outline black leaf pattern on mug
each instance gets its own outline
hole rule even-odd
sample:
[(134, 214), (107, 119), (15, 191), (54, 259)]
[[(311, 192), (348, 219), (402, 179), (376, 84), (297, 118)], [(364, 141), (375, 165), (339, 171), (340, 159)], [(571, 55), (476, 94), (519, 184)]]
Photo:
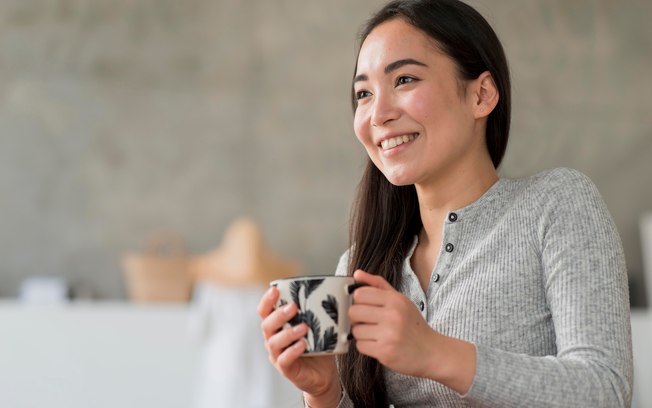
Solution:
[[(302, 320), (306, 323), (309, 328), (307, 335), (307, 340), (312, 346), (313, 351), (319, 351), (319, 346), (320, 342), (321, 332), (320, 324), (318, 318), (314, 315), (312, 311), (308, 310), (302, 314)], [(310, 336), (312, 333), (312, 343), (310, 340)]]
[[(308, 351), (323, 351), (325, 346), (331, 347), (331, 343), (337, 341), (337, 337), (333, 340), (334, 331), (332, 327), (329, 339), (321, 339), (321, 329), (319, 320), (312, 311), (306, 309), (306, 303), (308, 298), (324, 281), (324, 279), (308, 279), (306, 280), (290, 282), (290, 295), (293, 302), (297, 305), (298, 309), (297, 314), (288, 322), (293, 326), (305, 322), (309, 329), (305, 337), (309, 345)], [(328, 314), (337, 322), (337, 300), (330, 294), (327, 300), (323, 301), (322, 305)], [(281, 300), (281, 306), (288, 303)], [(334, 344), (331, 349), (334, 349)]]
[(293, 302), (301, 309), (300, 297), (299, 293), (302, 286), (302, 283), (299, 281), (292, 281), (290, 284), (290, 291)]
[(322, 306), (326, 312), (333, 320), (337, 325), (338, 323), (338, 308), (337, 301), (335, 297), (331, 295), (328, 295), (326, 300), (322, 300)]
[(323, 283), (324, 279), (310, 279), (312, 280), (307, 280), (303, 281), (305, 285), (305, 298), (307, 299), (314, 290), (316, 289)]
[(334, 351), (337, 344), (337, 335), (335, 332), (335, 328), (331, 325), (324, 333), (323, 341), (320, 344), (319, 351), (330, 352)]
[(295, 315), (295, 316), (291, 318), (288, 322), (291, 326), (295, 326), (303, 322), (303, 318), (301, 313), (300, 312)]

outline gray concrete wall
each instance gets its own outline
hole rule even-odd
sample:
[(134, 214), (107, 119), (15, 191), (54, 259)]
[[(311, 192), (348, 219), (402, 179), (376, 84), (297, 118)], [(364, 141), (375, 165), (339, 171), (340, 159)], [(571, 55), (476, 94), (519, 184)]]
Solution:
[[(75, 285), (88, 287), (101, 297), (125, 296), (119, 260), (124, 252), (140, 248), (148, 234), (161, 229), (177, 231), (194, 254), (217, 246), (227, 225), (238, 215), (250, 214), (260, 222), (270, 246), (283, 255), (302, 261), (307, 273), (330, 273), (346, 245), (347, 215), (365, 154), (352, 133), (348, 93), (353, 64), (355, 35), (360, 24), (383, 1), (373, 0), (333, 0), (316, 2), (249, 0), (6, 0), (0, 3), (0, 296), (15, 295), (22, 279), (33, 275), (62, 276)], [(649, 71), (652, 66), (652, 3), (646, 0), (618, 1), (513, 0), (498, 2), (476, 0), (472, 2), (492, 23), (503, 40), (512, 67), (514, 83), (514, 113), (512, 139), (502, 171), (505, 176), (525, 175), (553, 166), (575, 167), (589, 175), (600, 188), (622, 235), (633, 283), (639, 282), (642, 269), (637, 221), (642, 212), (652, 210), (652, 122), (648, 100), (652, 87)]]

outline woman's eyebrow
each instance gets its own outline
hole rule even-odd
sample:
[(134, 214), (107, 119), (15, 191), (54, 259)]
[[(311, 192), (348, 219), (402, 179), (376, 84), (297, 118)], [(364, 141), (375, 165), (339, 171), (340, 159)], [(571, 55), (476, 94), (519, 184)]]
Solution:
[[(428, 66), (424, 63), (419, 61), (411, 58), (407, 58), (405, 59), (401, 59), (393, 62), (387, 65), (384, 69), (384, 73), (388, 74), (404, 66), (409, 65), (415, 65), (424, 67)], [(359, 74), (354, 77), (353, 83), (368, 80), (368, 76), (365, 74)]]
[(384, 72), (386, 75), (406, 65), (416, 65), (424, 67), (428, 66), (424, 63), (419, 61), (411, 58), (406, 58), (408, 59), (403, 59), (395, 61), (389, 64), (385, 67)]

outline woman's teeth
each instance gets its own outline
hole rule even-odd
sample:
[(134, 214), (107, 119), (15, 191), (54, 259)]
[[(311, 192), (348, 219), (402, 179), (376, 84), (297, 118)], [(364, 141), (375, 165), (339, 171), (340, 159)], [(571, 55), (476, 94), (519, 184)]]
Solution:
[(405, 135), (400, 136), (389, 139), (384, 140), (380, 143), (383, 150), (390, 149), (413, 140), (417, 137), (416, 132), (415, 134)]

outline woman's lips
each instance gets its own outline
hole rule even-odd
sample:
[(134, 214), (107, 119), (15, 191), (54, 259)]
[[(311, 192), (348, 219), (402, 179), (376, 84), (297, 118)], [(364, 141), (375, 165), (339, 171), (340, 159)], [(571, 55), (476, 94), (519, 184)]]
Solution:
[(418, 133), (409, 134), (402, 135), (383, 140), (380, 144), (381, 149), (385, 151), (396, 147), (405, 143), (407, 143), (415, 139), (418, 135)]

